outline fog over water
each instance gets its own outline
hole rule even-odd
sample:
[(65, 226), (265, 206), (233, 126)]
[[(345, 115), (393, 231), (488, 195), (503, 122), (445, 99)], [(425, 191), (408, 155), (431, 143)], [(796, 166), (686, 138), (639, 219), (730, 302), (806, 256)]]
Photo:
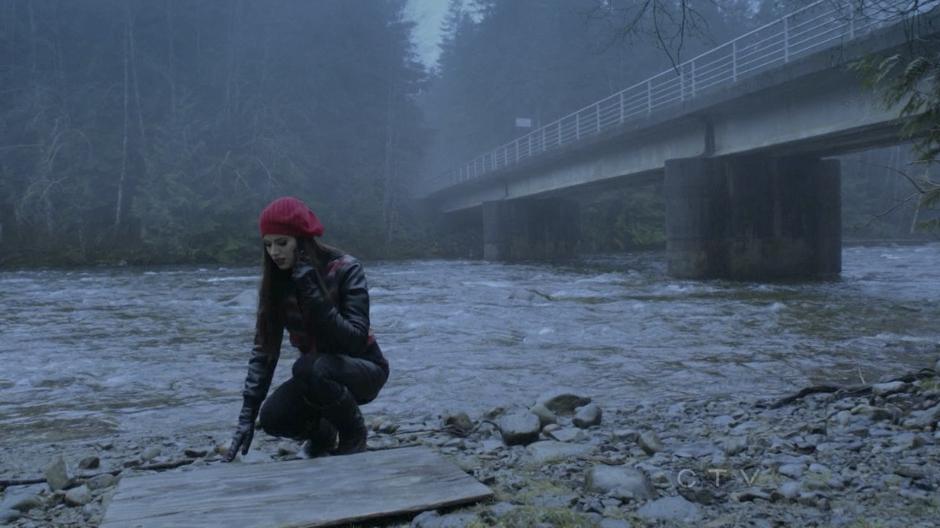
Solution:
[[(639, 401), (672, 401), (717, 394), (750, 392), (757, 398), (775, 396), (818, 382), (850, 382), (918, 368), (935, 359), (940, 341), (935, 321), (940, 320), (940, 244), (917, 246), (852, 247), (844, 249), (844, 271), (839, 281), (802, 284), (765, 284), (675, 280), (666, 276), (661, 252), (595, 257), (564, 265), (509, 265), (477, 261), (415, 261), (365, 264), (371, 292), (373, 328), (393, 370), (381, 397), (364, 408), (365, 414), (420, 418), (453, 409), (478, 414), (496, 405), (526, 404), (545, 389), (561, 385), (578, 388), (608, 407), (628, 406)], [(227, 435), (236, 418), (253, 327), (257, 270), (177, 267), (1, 272), (0, 277), (0, 357), (5, 358), (0, 380), (0, 446), (157, 435), (171, 431)], [(285, 347), (274, 383), (284, 381), (298, 352)]]

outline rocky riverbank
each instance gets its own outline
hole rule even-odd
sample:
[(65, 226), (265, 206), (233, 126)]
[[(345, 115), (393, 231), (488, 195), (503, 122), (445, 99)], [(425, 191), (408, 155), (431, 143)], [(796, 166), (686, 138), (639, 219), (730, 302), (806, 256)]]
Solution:
[[(882, 382), (851, 387), (814, 387), (782, 400), (759, 400), (743, 397), (675, 403), (648, 402), (628, 408), (611, 408), (577, 390), (550, 391), (530, 408), (496, 409), (475, 418), (462, 413), (405, 423), (371, 416), (370, 449), (385, 449), (417, 444), (431, 445), (496, 492), (497, 502), (392, 521), (392, 525), (440, 528), (466, 526), (601, 526), (607, 528), (634, 526), (768, 526), (935, 527), (940, 516), (940, 381), (938, 364), (907, 376), (886, 376)], [(148, 439), (132, 446), (108, 442), (49, 450), (49, 464), (33, 484), (8, 481), (0, 505), (0, 522), (16, 527), (97, 526), (120, 477), (157, 471), (187, 471), (218, 462), (229, 432), (214, 437)], [(251, 453), (238, 463), (262, 463), (299, 457), (300, 444), (258, 434)]]

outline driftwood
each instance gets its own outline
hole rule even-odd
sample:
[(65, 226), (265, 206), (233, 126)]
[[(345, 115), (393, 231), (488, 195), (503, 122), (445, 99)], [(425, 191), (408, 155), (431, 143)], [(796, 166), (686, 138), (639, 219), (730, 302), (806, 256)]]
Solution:
[[(807, 387), (790, 396), (785, 397), (774, 402), (768, 406), (771, 409), (776, 409), (792, 403), (800, 399), (810, 395), (824, 393), (834, 393), (833, 399), (839, 399), (864, 395), (872, 393), (873, 384), (850, 386), (820, 385)], [(879, 383), (889, 383), (899, 381), (907, 383), (911, 383), (918, 380), (930, 378), (937, 375), (936, 371), (930, 368), (923, 368), (916, 372), (906, 374), (899, 377), (880, 382)]]

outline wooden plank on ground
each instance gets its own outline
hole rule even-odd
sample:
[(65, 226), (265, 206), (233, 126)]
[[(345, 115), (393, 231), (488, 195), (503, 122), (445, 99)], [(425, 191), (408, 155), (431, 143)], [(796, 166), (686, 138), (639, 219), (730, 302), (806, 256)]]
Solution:
[(101, 528), (211, 527), (306, 528), (350, 523), (480, 501), (493, 496), (488, 488), (459, 469), (456, 465), (426, 447), (410, 447), (369, 452), (353, 455), (257, 464), (223, 464), (187, 471), (177, 471), (122, 479), (104, 517)]

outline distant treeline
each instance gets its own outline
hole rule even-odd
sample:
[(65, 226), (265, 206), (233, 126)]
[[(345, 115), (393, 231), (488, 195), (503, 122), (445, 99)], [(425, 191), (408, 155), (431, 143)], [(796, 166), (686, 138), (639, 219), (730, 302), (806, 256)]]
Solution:
[(12, 263), (238, 261), (261, 258), (255, 218), (268, 200), (288, 193), (303, 198), (322, 217), (330, 241), (380, 256), (408, 243), (402, 210), (426, 140), (415, 98), (427, 76), (412, 51), (411, 24), (401, 18), (405, 0), (229, 1), (137, 0), (5, 0), (0, 3), (0, 218), (3, 262)]
[[(412, 23), (402, 18), (406, 0), (287, 0), (280, 2), (193, 0), (0, 0), (0, 265), (138, 262), (252, 262), (261, 255), (255, 224), (258, 211), (272, 198), (290, 193), (307, 201), (325, 222), (328, 241), (368, 258), (479, 253), (480, 221), (446, 224), (418, 213), (410, 194), (419, 180), (435, 176), (526, 131), (516, 127), (516, 118), (527, 118), (537, 127), (810, 2), (801, 0), (703, 2), (560, 0), (451, 0), (442, 29), (440, 62), (432, 69), (418, 62), (413, 50)], [(583, 247), (591, 252), (663, 244), (663, 208), (660, 190), (654, 186), (608, 194), (582, 207)], [(854, 179), (843, 199), (874, 202), (887, 196)], [(899, 177), (868, 172), (864, 181)]]

